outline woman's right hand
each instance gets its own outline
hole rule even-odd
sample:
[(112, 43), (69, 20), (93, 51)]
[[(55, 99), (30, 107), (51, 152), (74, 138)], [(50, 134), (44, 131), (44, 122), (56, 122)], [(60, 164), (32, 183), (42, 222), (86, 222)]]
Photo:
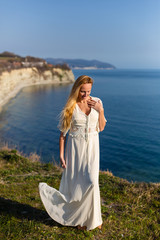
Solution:
[(66, 168), (66, 163), (64, 158), (60, 158), (60, 160), (62, 168)]

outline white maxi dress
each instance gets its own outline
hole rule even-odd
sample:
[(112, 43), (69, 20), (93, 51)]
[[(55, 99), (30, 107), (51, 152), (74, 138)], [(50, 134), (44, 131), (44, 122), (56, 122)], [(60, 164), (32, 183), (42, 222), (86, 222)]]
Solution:
[[(72, 116), (70, 128), (68, 133), (68, 137), (65, 152), (66, 167), (62, 174), (59, 191), (43, 182), (39, 183), (39, 190), (41, 199), (46, 210), (52, 219), (63, 225), (70, 226), (86, 226), (88, 231), (89, 230), (93, 229), (102, 224), (100, 197), (99, 184), (99, 141), (99, 113), (95, 109), (91, 108), (90, 114), (86, 115), (79, 107), (77, 103)], [(98, 97), (92, 97), (93, 100), (102, 102)], [(65, 136), (66, 132), (62, 134)]]

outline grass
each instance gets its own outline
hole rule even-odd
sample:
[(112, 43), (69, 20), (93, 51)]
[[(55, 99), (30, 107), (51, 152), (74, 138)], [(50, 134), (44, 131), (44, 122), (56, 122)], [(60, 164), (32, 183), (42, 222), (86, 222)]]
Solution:
[(114, 176), (109, 172), (100, 172), (100, 188), (102, 203), (102, 209), (103, 225), (102, 230), (96, 229), (89, 231), (81, 231), (73, 227), (65, 227), (53, 221), (46, 212), (39, 197), (38, 186), (38, 182), (45, 182), (58, 189), (59, 187), (62, 171), (60, 167), (52, 163), (44, 164), (40, 163), (39, 159), (35, 154), (31, 154), (29, 158), (24, 157), (15, 149), (0, 149), (0, 240), (10, 239), (21, 240), (25, 239), (29, 240), (32, 239), (36, 240), (47, 239), (95, 239), (113, 239), (117, 240), (124, 239), (145, 240), (160, 239), (160, 184), (150, 183), (131, 183), (126, 180)]

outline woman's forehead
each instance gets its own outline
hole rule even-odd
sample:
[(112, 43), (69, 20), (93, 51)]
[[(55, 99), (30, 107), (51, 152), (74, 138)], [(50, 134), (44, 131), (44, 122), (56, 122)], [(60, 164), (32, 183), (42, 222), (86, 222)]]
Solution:
[(92, 84), (90, 83), (86, 83), (82, 85), (80, 89), (85, 91), (90, 90), (91, 90), (92, 86)]

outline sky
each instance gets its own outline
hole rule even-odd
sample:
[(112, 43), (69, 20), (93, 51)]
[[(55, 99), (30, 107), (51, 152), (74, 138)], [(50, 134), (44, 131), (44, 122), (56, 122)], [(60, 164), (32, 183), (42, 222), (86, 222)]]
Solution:
[(32, 56), (45, 58), (50, 57), (56, 58), (87, 59), (89, 60), (94, 59), (110, 63), (114, 65), (118, 68), (124, 68), (160, 69), (160, 1), (158, 0), (67, 0), (13, 0), (0, 0), (0, 52), (9, 51), (17, 54), (23, 56), (31, 55)]

